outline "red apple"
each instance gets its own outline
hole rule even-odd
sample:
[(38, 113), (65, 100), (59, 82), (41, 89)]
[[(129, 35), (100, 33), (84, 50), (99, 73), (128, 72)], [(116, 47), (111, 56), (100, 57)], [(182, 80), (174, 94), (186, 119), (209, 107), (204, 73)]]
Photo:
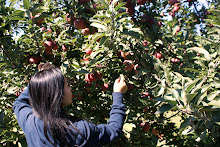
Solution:
[(91, 74), (90, 72), (89, 77), (90, 82), (92, 82), (96, 81), (96, 78), (94, 74), (92, 72)]
[(178, 25), (176, 28), (176, 33), (174, 34), (177, 34), (180, 30), (181, 29)]
[(15, 95), (18, 97), (18, 95), (19, 97), (21, 93), (17, 91)]
[(145, 39), (143, 42), (143, 46), (145, 46), (145, 48), (148, 44), (148, 43)]
[(85, 50), (86, 54), (90, 54), (89, 55), (93, 52), (92, 51), (90, 48), (86, 48)]
[(74, 25), (76, 29), (82, 29), (86, 28), (86, 25), (84, 20), (82, 19), (84, 18), (79, 18), (74, 20)]
[(68, 47), (66, 45), (62, 45), (63, 52), (64, 51), (68, 51)]
[(128, 7), (128, 9), (127, 7), (126, 12), (128, 12), (130, 16), (134, 15), (135, 11), (135, 8), (132, 6)]
[(30, 57), (29, 60), (30, 63), (35, 63), (36, 64), (37, 63), (37, 59), (33, 57)]
[(142, 95), (142, 97), (146, 97), (150, 96), (150, 93), (148, 92), (143, 92)]
[(102, 79), (102, 74), (100, 73), (95, 72), (95, 77), (100, 80)]
[(85, 36), (89, 35), (90, 34), (92, 33), (90, 32), (89, 28), (85, 28), (81, 30), (81, 33)]
[(147, 15), (143, 15), (142, 17), (141, 15), (141, 22), (148, 22), (152, 19)]
[(125, 64), (126, 65), (125, 70), (127, 71), (131, 71), (134, 67), (134, 65), (132, 61), (130, 60), (124, 60), (123, 64)]
[(101, 86), (102, 91), (106, 92), (109, 87), (109, 85), (105, 83), (104, 83), (102, 87)]
[(160, 21), (158, 21), (158, 25), (161, 26), (162, 24), (162, 22)]
[(45, 49), (45, 52), (49, 54), (53, 53), (52, 52), (52, 49)]
[(147, 113), (148, 112), (148, 108), (146, 107), (144, 107), (143, 110), (144, 113)]
[(47, 34), (52, 32), (52, 29), (48, 29), (47, 33), (46, 31)]
[(178, 3), (178, 0), (169, 0), (169, 4), (174, 5), (176, 3)]
[(77, 99), (81, 101), (83, 100), (83, 97), (79, 96)]
[(67, 23), (71, 23), (74, 19), (74, 15), (69, 13), (68, 12), (65, 16), (66, 21)]
[(159, 130), (153, 129), (152, 130), (152, 134), (157, 135), (159, 134)]
[(41, 31), (45, 31), (46, 30), (45, 27), (41, 27), (40, 29)]
[(159, 59), (163, 58), (162, 57), (161, 53), (157, 52), (153, 55), (157, 58)]
[(96, 78), (94, 74), (92, 73), (87, 73), (85, 76), (85, 81), (89, 82), (87, 83), (91, 83), (97, 80), (96, 79)]
[(41, 56), (37, 56), (36, 58), (38, 62), (38, 63), (42, 61), (42, 57)]
[(41, 19), (37, 21), (35, 20), (39, 18), (38, 17), (42, 16), (41, 15), (41, 13), (39, 13), (34, 16), (31, 16), (32, 20), (34, 20), (34, 22), (37, 26), (41, 26), (43, 21), (44, 21), (44, 18)]
[(85, 57), (87, 56), (85, 55), (84, 54), (83, 59), (86, 63), (87, 62), (89, 61), (89, 58)]
[(142, 123), (142, 130), (145, 132), (149, 130), (150, 128), (150, 124), (148, 123), (144, 123), (144, 126)]
[(172, 15), (170, 16), (175, 17), (175, 12), (170, 12), (169, 15)]
[(145, 4), (147, 0), (137, 0), (139, 5), (144, 5)]
[(89, 73), (88, 72), (85, 76), (85, 81), (89, 82), (90, 81), (89, 77)]
[(52, 41), (45, 41), (43, 44), (44, 47), (45, 45), (46, 50), (51, 50), (52, 48)]
[(175, 4), (174, 9), (173, 7), (173, 12), (177, 12), (179, 9), (178, 5)]
[(53, 50), (57, 50), (59, 46), (56, 42), (57, 41), (53, 41), (52, 44), (52, 46)]
[(130, 7), (133, 6), (132, 0), (127, 0), (127, 1), (125, 5), (126, 7)]

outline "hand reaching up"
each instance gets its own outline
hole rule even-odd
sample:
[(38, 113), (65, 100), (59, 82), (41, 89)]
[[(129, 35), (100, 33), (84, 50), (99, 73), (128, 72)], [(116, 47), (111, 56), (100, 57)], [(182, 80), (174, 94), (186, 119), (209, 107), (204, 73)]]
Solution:
[(55, 68), (55, 65), (51, 64), (48, 62), (44, 64), (39, 64), (38, 67), (39, 71), (46, 69)]
[(126, 92), (128, 88), (125, 82), (125, 80), (123, 76), (121, 78), (120, 76), (117, 80), (116, 78), (113, 89), (114, 92), (120, 92), (125, 93)]

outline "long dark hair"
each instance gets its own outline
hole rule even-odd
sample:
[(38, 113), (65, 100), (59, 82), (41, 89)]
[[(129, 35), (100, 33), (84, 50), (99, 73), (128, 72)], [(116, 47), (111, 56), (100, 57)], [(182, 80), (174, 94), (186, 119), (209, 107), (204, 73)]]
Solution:
[[(64, 76), (60, 69), (58, 68), (49, 68), (51, 69), (47, 69), (40, 71), (31, 77), (31, 79), (29, 85), (30, 103), (32, 107), (37, 114), (44, 123), (44, 133), (48, 141), (55, 146), (58, 144), (64, 146), (74, 146), (69, 144), (66, 137), (66, 133), (67, 131), (71, 133), (73, 135), (78, 136), (67, 126), (70, 125), (80, 134), (81, 134), (78, 130), (73, 124), (73, 117), (71, 117), (65, 113), (63, 111), (62, 107), (62, 103), (64, 96)], [(48, 132), (50, 132), (54, 140), (54, 143), (50, 140), (48, 136)], [(84, 135), (83, 138), (85, 138)]]

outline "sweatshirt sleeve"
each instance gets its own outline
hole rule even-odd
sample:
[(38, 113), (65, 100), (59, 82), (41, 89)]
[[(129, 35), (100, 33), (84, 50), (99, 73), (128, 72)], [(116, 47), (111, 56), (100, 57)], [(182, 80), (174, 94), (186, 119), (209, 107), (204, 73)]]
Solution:
[(108, 124), (101, 124), (94, 126), (96, 125), (89, 124), (90, 126), (91, 132), (87, 130), (87, 135), (90, 135), (90, 139), (86, 142), (90, 144), (87, 146), (102, 146), (109, 143), (117, 138), (122, 134), (122, 130), (126, 115), (125, 112), (125, 106), (122, 102), (123, 97), (123, 93), (119, 92), (114, 92), (113, 95), (113, 105), (111, 106), (110, 117), (108, 122), (106, 123)]
[(29, 95), (28, 91), (29, 91), (28, 85), (27, 87), (14, 102), (13, 109), (15, 113), (18, 123), (22, 130), (24, 131), (26, 120), (27, 122), (28, 116), (32, 113), (32, 109), (29, 103)]

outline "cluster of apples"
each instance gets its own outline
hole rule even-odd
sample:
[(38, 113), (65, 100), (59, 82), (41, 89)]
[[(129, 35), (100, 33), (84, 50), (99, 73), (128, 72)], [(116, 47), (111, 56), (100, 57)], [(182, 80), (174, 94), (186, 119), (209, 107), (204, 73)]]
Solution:
[(57, 50), (59, 46), (56, 41), (48, 40), (49, 41), (45, 41), (43, 44), (43, 45), (45, 48), (45, 52), (50, 53), (52, 53), (52, 49), (55, 50)]
[(88, 36), (87, 35), (95, 33), (97, 30), (96, 28), (90, 26), (86, 23), (86, 19), (85, 21), (82, 17), (75, 18), (73, 14), (67, 13), (65, 17), (67, 23), (73, 24), (74, 25), (75, 29), (80, 30), (81, 30), (81, 32), (84, 36)]
[[(139, 125), (141, 126), (143, 131), (146, 132), (149, 130), (150, 130), (150, 124), (147, 122), (143, 122)], [(160, 131), (154, 128), (151, 129), (152, 133), (152, 134), (157, 135), (159, 135)], [(163, 135), (157, 137), (162, 138)]]
[(37, 64), (38, 64), (42, 61), (42, 57), (39, 55), (32, 55), (34, 56), (30, 56), (28, 59), (29, 63), (34, 64), (32, 63)]
[[(87, 91), (90, 91), (91, 85), (92, 83), (98, 81), (96, 80), (101, 80), (102, 78), (102, 74), (97, 72), (93, 72), (95, 73), (87, 73), (85, 76), (85, 81), (87, 82), (85, 87)], [(106, 92), (109, 87), (110, 86), (106, 83), (103, 83), (102, 87), (101, 85), (101, 90), (105, 92)], [(100, 87), (99, 84), (96, 84), (96, 87)]]
[(169, 4), (172, 5), (173, 9), (172, 10), (169, 14), (170, 15), (173, 17), (175, 17), (175, 12), (178, 12), (179, 8), (180, 8), (178, 2), (179, 4), (179, 0), (169, 0)]
[[(128, 12), (130, 16), (134, 15), (135, 13), (135, 3), (131, 0), (127, 0), (126, 3), (125, 7), (126, 6), (127, 7), (126, 12)], [(148, 1), (148, 2), (152, 2), (153, 0), (137, 0), (137, 4), (139, 5), (143, 5)]]
[(33, 17), (31, 13), (30, 18), (32, 19), (33, 23), (34, 23), (38, 26), (41, 26), (43, 24), (44, 18), (41, 18), (40, 20), (41, 14), (41, 13), (36, 14), (35, 17), (34, 15)]
[(125, 67), (124, 69), (127, 71), (132, 71), (133, 69), (135, 73), (138, 74), (138, 70), (139, 66), (138, 64), (134, 64), (134, 62), (128, 58), (132, 57), (131, 56), (131, 54), (129, 52), (119, 51), (117, 54), (118, 57), (122, 57), (124, 60), (123, 65), (124, 63)]

